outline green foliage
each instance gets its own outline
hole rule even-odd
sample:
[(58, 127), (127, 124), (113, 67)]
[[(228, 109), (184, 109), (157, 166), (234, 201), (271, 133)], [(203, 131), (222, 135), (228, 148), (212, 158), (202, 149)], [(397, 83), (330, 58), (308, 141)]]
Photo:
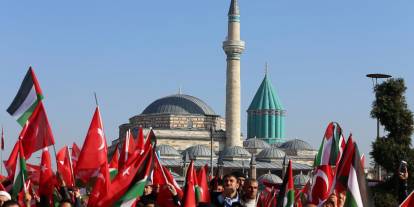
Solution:
[[(378, 138), (372, 143), (372, 149), (371, 156), (374, 158), (375, 162), (382, 166), (387, 172), (395, 174), (384, 183), (378, 186), (373, 189), (374, 193), (375, 206), (397, 206), (397, 197), (398, 191), (396, 187), (397, 179), (396, 175), (398, 171), (399, 165), (401, 160), (414, 160), (414, 151), (411, 147), (411, 136), (413, 132), (413, 114), (408, 108), (404, 94), (407, 88), (405, 86), (403, 79), (390, 79), (375, 87), (376, 99), (373, 103), (373, 108), (371, 112), (372, 118), (378, 118), (380, 122), (388, 133), (386, 136)], [(412, 189), (414, 182), (414, 176), (410, 175), (408, 183), (409, 185), (409, 189)], [(414, 167), (411, 161), (409, 162), (408, 168), (409, 174), (414, 172)]]

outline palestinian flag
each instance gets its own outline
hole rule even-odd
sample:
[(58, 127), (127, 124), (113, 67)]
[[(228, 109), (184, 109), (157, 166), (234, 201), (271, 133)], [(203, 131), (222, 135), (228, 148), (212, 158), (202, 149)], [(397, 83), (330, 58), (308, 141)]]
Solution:
[(34, 72), (32, 68), (30, 67), (20, 87), (18, 92), (10, 106), (8, 107), (7, 112), (16, 119), (18, 123), (22, 126), (24, 126), (26, 122), (32, 114), (38, 104), (43, 98), (41, 89)]
[(355, 142), (354, 146), (355, 150), (352, 159), (352, 163), (350, 167), (349, 176), (347, 184), (347, 190), (345, 204), (344, 206), (351, 207), (364, 207), (369, 206), (368, 203), (367, 187), (364, 172), (362, 166), (361, 166), (359, 150)]
[(128, 206), (128, 207), (135, 203), (137, 198), (142, 196), (144, 192), (145, 185), (150, 181), (151, 181), (151, 175), (153, 171), (154, 167), (154, 158), (155, 154), (153, 150), (151, 150), (150, 154), (147, 159), (142, 165), (143, 166), (142, 170), (137, 172), (136, 177), (139, 180), (128, 189), (128, 191), (113, 205), (116, 206), (124, 207)]
[(13, 184), (12, 193), (12, 198), (16, 199), (17, 198), (19, 193), (24, 189), (25, 185), (25, 181), (27, 180), (28, 176), (26, 166), (26, 161), (24, 156), (22, 144), (20, 140), (19, 141), (19, 152), (17, 157), (17, 161), (15, 169)]
[(277, 200), (277, 207), (292, 207), (294, 206), (295, 192), (293, 181), (292, 165), (292, 161), (290, 159), (288, 167), (287, 172), (284, 178), (283, 183), (280, 189)]
[(343, 137), (342, 130), (338, 123), (334, 122), (331, 122), (328, 126), (326, 130), (315, 161), (314, 166), (327, 165), (332, 165), (332, 166), (336, 165), (340, 158), (344, 147), (345, 147), (345, 142)]

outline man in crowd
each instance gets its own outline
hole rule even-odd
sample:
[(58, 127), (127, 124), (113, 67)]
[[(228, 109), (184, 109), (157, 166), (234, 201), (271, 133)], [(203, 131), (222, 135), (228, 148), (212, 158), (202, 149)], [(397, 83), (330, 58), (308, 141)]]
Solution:
[(236, 175), (232, 174), (231, 174), (224, 176), (224, 190), (218, 197), (214, 199), (214, 206), (219, 207), (231, 207), (242, 206), (241, 203), (240, 197), (238, 191), (239, 185), (240, 187), (239, 182)]
[(244, 184), (243, 189), (244, 194), (243, 194), (241, 202), (244, 207), (255, 207), (257, 206), (258, 192), (258, 184), (257, 180), (253, 179), (247, 179)]

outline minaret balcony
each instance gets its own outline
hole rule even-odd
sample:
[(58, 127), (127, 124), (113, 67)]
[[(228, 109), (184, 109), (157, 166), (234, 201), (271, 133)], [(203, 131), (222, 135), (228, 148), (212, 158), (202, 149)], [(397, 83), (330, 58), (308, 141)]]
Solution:
[(245, 48), (245, 42), (240, 40), (228, 40), (223, 42), (223, 49), (227, 55), (237, 54), (241, 54), (244, 50)]

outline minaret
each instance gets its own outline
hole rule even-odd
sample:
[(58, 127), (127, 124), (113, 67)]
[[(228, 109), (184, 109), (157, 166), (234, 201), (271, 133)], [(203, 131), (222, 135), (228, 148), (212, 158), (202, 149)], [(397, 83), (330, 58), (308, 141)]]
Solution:
[(236, 146), (240, 146), (242, 145), (240, 137), (241, 137), (240, 128), (240, 56), (244, 49), (245, 44), (240, 38), (240, 15), (238, 3), (238, 0), (231, 0), (230, 8), (228, 14), (228, 34), (227, 38), (223, 43), (223, 48), (227, 56), (226, 89), (226, 112), (225, 116), (226, 120), (226, 147)]

